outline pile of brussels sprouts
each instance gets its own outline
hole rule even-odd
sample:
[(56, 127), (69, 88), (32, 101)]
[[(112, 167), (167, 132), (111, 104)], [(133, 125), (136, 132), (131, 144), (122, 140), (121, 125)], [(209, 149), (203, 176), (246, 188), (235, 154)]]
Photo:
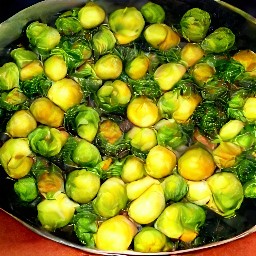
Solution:
[(89, 248), (110, 251), (164, 252), (196, 246), (208, 212), (212, 211), (224, 218), (233, 218), (245, 198), (256, 198), (255, 145), (256, 98), (255, 94), (256, 64), (256, 53), (248, 49), (237, 50), (234, 33), (228, 27), (211, 28), (211, 14), (198, 8), (193, 8), (184, 13), (178, 25), (165, 23), (166, 15), (164, 7), (152, 2), (147, 2), (139, 9), (131, 6), (117, 9), (108, 14), (97, 2), (88, 2), (82, 6), (61, 13), (52, 25), (36, 21), (29, 23), (24, 30), (25, 40), (11, 49), (9, 61), (0, 67), (0, 104), (1, 132), (6, 135), (1, 137), (0, 162), (7, 178), (12, 180), (17, 200), (28, 206), (32, 204), (36, 206), (38, 223), (51, 233), (69, 226), (79, 242)]

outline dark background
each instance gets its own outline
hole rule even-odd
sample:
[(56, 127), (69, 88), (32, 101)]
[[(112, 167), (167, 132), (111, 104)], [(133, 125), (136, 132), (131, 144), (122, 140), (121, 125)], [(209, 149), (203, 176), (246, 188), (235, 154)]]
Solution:
[[(16, 13), (21, 10), (40, 1), (36, 0), (0, 0), (0, 22), (2, 22)], [(227, 2), (249, 13), (255, 17), (256, 17), (256, 0), (228, 0), (224, 1)]]

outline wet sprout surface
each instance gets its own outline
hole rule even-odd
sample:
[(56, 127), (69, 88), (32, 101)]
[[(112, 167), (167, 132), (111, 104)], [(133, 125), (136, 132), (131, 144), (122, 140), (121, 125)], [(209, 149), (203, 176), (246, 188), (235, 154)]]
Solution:
[(9, 60), (0, 66), (0, 109), (1, 127), (0, 149), (1, 179), (9, 199), (0, 201), (3, 207), (35, 227), (39, 227), (50, 233), (91, 249), (120, 252), (128, 250), (146, 253), (169, 252), (197, 247), (236, 236), (254, 225), (250, 220), (255, 213), (256, 183), (256, 162), (255, 157), (256, 135), (256, 53), (250, 48), (239, 49), (235, 32), (224, 23), (216, 27), (212, 25), (213, 14), (194, 6), (180, 15), (178, 23), (171, 23), (164, 4), (150, 1), (139, 7), (129, 6), (117, 7), (109, 13), (101, 3), (88, 1), (85, 5), (60, 13), (53, 24), (45, 24), (39, 20), (30, 22), (24, 29), (22, 39), (11, 46)]

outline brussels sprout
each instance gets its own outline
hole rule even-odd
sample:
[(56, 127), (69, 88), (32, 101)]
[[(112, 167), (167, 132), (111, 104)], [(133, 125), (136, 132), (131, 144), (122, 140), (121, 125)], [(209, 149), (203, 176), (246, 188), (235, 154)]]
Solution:
[(12, 178), (17, 179), (21, 178), (25, 176), (29, 173), (31, 168), (33, 164), (32, 153), (29, 147), (29, 143), (27, 138), (11, 138), (4, 143), (0, 149), (0, 162), (6, 173)]
[(80, 170), (75, 170), (69, 173), (65, 184), (65, 188), (67, 196), (71, 198), (73, 200), (77, 202), (82, 204), (87, 203), (93, 199), (96, 195), (97, 194), (100, 187), (100, 177), (97, 175), (91, 172), (84, 169)]
[(253, 180), (248, 181), (244, 184), (243, 185), (244, 197), (247, 198), (256, 198), (256, 184), (255, 179), (251, 179)]
[(127, 7), (123, 9), (118, 9), (109, 14), (109, 24), (110, 28), (113, 32), (119, 44), (127, 44), (133, 41), (139, 37), (144, 27), (145, 23), (143, 16), (139, 10), (138, 10), (134, 7)]
[(171, 200), (172, 201), (177, 202), (179, 201), (187, 194), (188, 190), (188, 186), (185, 179), (181, 176), (178, 174), (174, 173), (166, 177), (161, 183), (162, 186), (164, 191), (165, 199), (167, 201)]
[(54, 55), (52, 55), (44, 61), (44, 71), (47, 77), (53, 81), (57, 81), (62, 79), (66, 76), (67, 72), (67, 66), (62, 56)]
[(179, 239), (185, 242), (190, 242), (194, 240), (198, 234), (200, 227), (204, 224), (206, 217), (205, 211), (201, 207), (191, 203), (187, 202), (183, 203), (182, 202), (178, 202), (167, 206), (155, 222), (154, 227), (161, 232), (164, 233), (167, 237), (175, 239)]
[(123, 113), (124, 109), (129, 102), (131, 98), (131, 91), (128, 85), (124, 82), (120, 80), (116, 80), (114, 81), (106, 81), (103, 85), (97, 92), (97, 98), (96, 100), (101, 108), (108, 112), (118, 112)]
[(99, 151), (97, 147), (91, 143), (83, 139), (81, 139), (78, 143), (76, 147), (73, 152), (72, 157), (73, 161), (80, 166), (85, 167), (93, 167), (101, 161), (101, 156)]
[(48, 126), (40, 125), (35, 129), (28, 135), (29, 143), (33, 151), (41, 155), (46, 157), (50, 157), (58, 154), (63, 146), (66, 142), (68, 138), (69, 134), (65, 131), (62, 131), (55, 128), (52, 128)]
[(20, 80), (23, 81), (30, 80), (34, 78), (35, 77), (42, 75), (44, 72), (44, 70), (42, 64), (39, 60), (35, 60), (33, 61), (24, 67), (20, 70)]
[(181, 53), (181, 60), (185, 63), (187, 67), (191, 67), (197, 63), (205, 54), (200, 45), (195, 43), (188, 43), (182, 48)]
[(148, 176), (146, 176), (142, 178), (131, 182), (126, 185), (126, 189), (128, 198), (130, 201), (134, 200), (141, 196), (151, 185), (156, 184), (160, 184), (160, 183), (157, 179), (151, 178), (153, 177), (146, 175)]
[(216, 168), (216, 167), (212, 154), (205, 149), (200, 146), (193, 146), (191, 147), (190, 147), (182, 154), (178, 160), (178, 171), (180, 175), (186, 179), (194, 181), (199, 181), (207, 178), (211, 176), (214, 172)]
[(202, 41), (201, 46), (204, 51), (212, 53), (221, 53), (230, 50), (233, 46), (235, 42), (235, 36), (231, 30), (229, 28), (225, 27), (220, 27), (218, 28), (210, 34)]
[(98, 77), (103, 80), (106, 80), (115, 79), (119, 77), (122, 71), (123, 65), (121, 59), (116, 55), (112, 54), (108, 53), (110, 54), (103, 55), (100, 59), (96, 61), (94, 68), (94, 70), (97, 76)]
[(158, 121), (159, 117), (159, 113), (158, 108), (154, 101), (144, 96), (140, 96), (132, 99), (128, 105), (127, 110), (127, 118), (135, 125), (141, 127), (148, 127), (155, 124)]
[(112, 217), (118, 214), (121, 210), (125, 208), (126, 205), (128, 200), (124, 183), (120, 178), (112, 177), (108, 179), (101, 185), (101, 186), (96, 197), (93, 201), (93, 207), (96, 213), (103, 217), (108, 218)]
[(212, 193), (210, 188), (208, 184), (205, 180), (201, 180), (203, 181), (187, 181), (188, 188), (188, 192), (186, 196), (186, 199), (190, 202), (199, 205), (206, 205), (211, 199), (212, 201)]
[(97, 133), (99, 125), (100, 120), (98, 112), (94, 109), (85, 105), (81, 104), (83, 105), (76, 105), (73, 107), (69, 108), (65, 114), (64, 121), (64, 126), (65, 126), (67, 130), (71, 131), (76, 134), (77, 134), (82, 138), (90, 142), (92, 142), (94, 139)]
[(65, 111), (66, 111), (70, 108), (78, 104), (82, 101), (83, 95), (81, 88), (81, 86), (73, 80), (69, 78), (64, 78), (54, 83), (53, 83), (48, 92), (48, 98), (58, 106)]
[(164, 22), (165, 18), (165, 11), (161, 5), (152, 2), (148, 2), (142, 6), (140, 10), (146, 22), (151, 23), (160, 23)]
[(180, 37), (172, 28), (165, 24), (160, 24), (156, 23), (158, 24), (154, 24), (147, 26), (144, 32), (144, 37), (145, 39), (153, 48), (158, 49), (161, 51), (166, 51), (176, 46), (180, 43)]
[[(0, 97), (0, 104), (1, 108), (5, 109), (9, 111), (18, 110), (25, 106), (27, 102), (27, 98), (26, 95), (21, 92), (19, 88), (16, 87), (10, 91), (3, 91)], [(23, 104), (24, 102), (24, 106)]]
[(147, 174), (154, 178), (162, 178), (167, 176), (171, 174), (173, 170), (176, 165), (176, 161), (177, 161), (175, 153), (164, 146), (158, 145), (150, 149), (150, 150), (146, 158), (146, 165), (145, 167)]
[(127, 63), (126, 63), (125, 67), (125, 71), (128, 76), (133, 79), (136, 80), (143, 78), (148, 70), (150, 62), (148, 57), (146, 55), (142, 54), (138, 55), (133, 59)]
[(32, 62), (36, 60), (38, 60), (38, 58), (37, 54), (30, 50), (26, 50), (25, 48), (15, 48), (17, 49), (13, 49), (10, 54), (11, 56), (15, 61), (15, 62), (20, 69), (24, 68), (26, 66)]
[(251, 50), (247, 49), (248, 50), (240, 50), (233, 55), (232, 58), (241, 64), (242, 64), (245, 69), (245, 71), (250, 72), (254, 71), (256, 67), (256, 53)]
[(10, 134), (13, 137), (27, 137), (29, 133), (33, 131), (37, 127), (37, 123), (35, 119), (32, 115), (29, 110), (20, 110), (16, 112), (12, 115), (6, 126), (6, 132)]
[(193, 8), (189, 10), (182, 16), (182, 17), (180, 21), (181, 30), (183, 37), (189, 41), (195, 42), (199, 42), (204, 39), (207, 33), (210, 26), (211, 20), (209, 13), (201, 9), (197, 8)]
[(94, 34), (92, 39), (94, 52), (95, 52), (96, 56), (99, 55), (103, 55), (110, 51), (115, 47), (116, 39), (114, 35), (107, 26), (103, 25), (101, 25), (99, 29), (99, 31)]
[(137, 232), (137, 228), (135, 224), (133, 222), (123, 215), (117, 215), (103, 222), (99, 227), (97, 232), (95, 236), (96, 245), (98, 249), (108, 251), (123, 251), (128, 250), (129, 247), (133, 239), (133, 238)]
[(157, 145), (157, 139), (155, 131), (151, 128), (147, 127), (143, 128), (134, 126), (126, 133), (126, 137), (130, 142), (131, 146), (136, 150), (140, 151), (145, 152), (149, 151), (150, 149)]
[(63, 110), (62, 110), (50, 100), (45, 97), (41, 97), (36, 99), (31, 103), (30, 107), (30, 111), (36, 120), (36, 121), (49, 126), (54, 127), (59, 127), (63, 124), (64, 114)]
[(256, 108), (256, 97), (251, 97), (247, 98), (244, 104), (243, 109), (243, 114), (247, 120), (251, 122), (256, 121), (256, 116), (255, 112)]
[(26, 202), (30, 202), (36, 199), (38, 195), (37, 184), (36, 186), (36, 181), (33, 177), (29, 176), (18, 179), (14, 184), (14, 190), (15, 192), (22, 201)]
[(134, 240), (134, 250), (138, 252), (151, 253), (159, 252), (163, 251), (164, 248), (167, 242), (167, 237), (162, 233), (158, 230), (153, 227), (144, 227), (135, 235)]
[(1, 66), (0, 69), (0, 89), (3, 90), (9, 90), (19, 86), (19, 70), (17, 65), (13, 62), (8, 62)]
[(186, 71), (186, 69), (182, 64), (176, 63), (165, 63), (167, 64), (162, 64), (162, 65), (158, 67), (154, 73), (154, 78), (157, 82), (162, 90), (167, 91), (173, 88), (177, 82), (179, 82), (182, 78)]
[(128, 214), (136, 223), (143, 224), (148, 224), (152, 222), (158, 218), (158, 217), (164, 209), (165, 207), (165, 199), (163, 190), (160, 184), (152, 184), (147, 190), (142, 193), (139, 197), (132, 201), (128, 209)]
[(230, 120), (220, 129), (219, 134), (220, 138), (225, 141), (232, 139), (238, 135), (243, 128), (244, 127), (244, 123), (242, 121), (238, 120)]
[(70, 200), (64, 193), (58, 193), (55, 197), (54, 199), (45, 199), (38, 204), (37, 207), (38, 214), (37, 216), (43, 228), (49, 231), (54, 231), (59, 228), (61, 228), (65, 226), (71, 221), (76, 209), (79, 205)]
[(103, 8), (97, 4), (92, 2), (88, 2), (79, 10), (78, 14), (78, 18), (83, 28), (87, 29), (91, 29), (98, 26), (99, 25), (105, 20), (105, 16), (106, 16), (105, 12)]
[(144, 163), (142, 159), (133, 155), (128, 155), (125, 160), (122, 168), (121, 177), (123, 181), (127, 183), (130, 182), (138, 180), (145, 176), (145, 172)]
[(215, 69), (210, 65), (207, 63), (202, 63), (204, 62), (196, 64), (193, 68), (192, 67), (191, 73), (196, 83), (200, 86), (204, 86), (204, 84), (205, 84), (212, 79), (215, 73)]
[(211, 209), (215, 211), (225, 217), (231, 217), (235, 215), (235, 211), (240, 208), (244, 198), (243, 187), (241, 183), (237, 177), (232, 173), (224, 172), (220, 172), (213, 175), (206, 180), (209, 186), (213, 196), (214, 206), (215, 204), (216, 208), (211, 204), (208, 205)]
[(47, 25), (47, 24), (39, 22), (40, 21), (35, 21), (31, 23), (30, 23), (26, 29), (26, 35), (31, 45), (41, 54), (46, 54), (55, 47), (59, 44), (61, 37), (57, 29)]

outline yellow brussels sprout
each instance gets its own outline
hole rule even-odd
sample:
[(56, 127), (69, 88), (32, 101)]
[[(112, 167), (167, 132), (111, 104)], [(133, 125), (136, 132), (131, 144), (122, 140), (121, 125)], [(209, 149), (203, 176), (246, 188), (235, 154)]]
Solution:
[(202, 85), (210, 80), (215, 73), (215, 69), (213, 67), (206, 63), (197, 63), (193, 68), (191, 72), (194, 79), (198, 85)]
[(256, 119), (256, 97), (250, 97), (248, 98), (247, 98), (244, 104), (243, 109), (243, 113), (247, 120), (248, 119), (250, 121), (255, 121)]
[(166, 246), (167, 241), (167, 237), (162, 233), (158, 230), (153, 227), (144, 227), (135, 235), (134, 240), (134, 250), (139, 252), (150, 253), (154, 253), (163, 251), (165, 246)]
[(214, 173), (216, 166), (213, 157), (210, 152), (209, 152), (205, 149), (199, 146), (195, 146), (187, 149), (181, 156), (178, 160), (178, 171), (181, 176), (188, 180), (197, 181), (199, 181), (205, 179), (209, 177)]
[(90, 202), (96, 195), (100, 187), (100, 177), (94, 173), (88, 171), (84, 169), (80, 169), (82, 170), (75, 170), (69, 173), (65, 184), (65, 189), (68, 197), (77, 202), (82, 204)]
[(176, 156), (174, 152), (163, 146), (157, 145), (150, 150), (146, 158), (146, 165), (145, 167), (147, 174), (154, 178), (162, 178), (167, 176), (171, 174), (173, 170), (176, 165)]
[(134, 200), (143, 194), (151, 185), (156, 184), (160, 184), (160, 182), (156, 179), (152, 178), (152, 177), (147, 175), (147, 176), (144, 177), (135, 181), (128, 183), (126, 186), (127, 195), (129, 200)]
[(186, 68), (182, 64), (170, 62), (171, 63), (165, 63), (158, 67), (154, 73), (154, 78), (162, 90), (166, 91), (172, 89), (177, 82), (181, 80), (186, 71)]
[(162, 51), (166, 51), (173, 47), (178, 45), (180, 41), (180, 36), (169, 26), (165, 24), (160, 24), (156, 23), (156, 24), (149, 25), (145, 30), (144, 32), (144, 36), (147, 42), (153, 47)]
[(138, 55), (132, 60), (126, 64), (125, 69), (126, 74), (131, 78), (135, 80), (137, 80), (143, 78), (148, 70), (150, 62), (148, 57), (145, 55), (142, 54)]
[(16, 112), (15, 112), (8, 122), (6, 126), (6, 131), (13, 137), (27, 137), (29, 133), (33, 131), (37, 126), (37, 123), (35, 119), (29, 110), (20, 110)]
[(26, 138), (11, 138), (4, 143), (0, 149), (0, 162), (3, 167), (5, 171), (11, 178), (18, 179), (23, 177), (26, 176), (29, 172), (33, 164), (32, 153), (30, 149), (28, 139)]
[(230, 120), (230, 121), (223, 125), (220, 130), (219, 133), (220, 138), (225, 141), (232, 139), (238, 135), (245, 125), (242, 121), (238, 120)]
[(105, 54), (107, 55), (103, 55), (100, 59), (96, 61), (94, 68), (94, 70), (97, 76), (98, 77), (103, 80), (106, 80), (115, 79), (119, 77), (122, 71), (123, 65), (121, 60), (117, 55), (111, 54)]
[(148, 127), (154, 125), (159, 119), (159, 111), (157, 105), (150, 99), (144, 96), (140, 96), (131, 100), (127, 108), (127, 116), (130, 121), (135, 125), (141, 127)]
[(144, 176), (145, 172), (144, 164), (143, 160), (138, 157), (131, 155), (129, 155), (125, 160), (124, 164), (122, 168), (121, 177), (124, 182), (131, 182), (140, 179)]
[(58, 193), (55, 197), (56, 198), (46, 199), (40, 202), (37, 206), (38, 215), (38, 219), (40, 222), (43, 228), (49, 231), (53, 231), (57, 229), (65, 226), (70, 222), (74, 215), (76, 207), (80, 206), (78, 205), (80, 204), (75, 203), (68, 198), (66, 194), (62, 193)]
[(36, 76), (43, 74), (44, 70), (42, 64), (39, 60), (35, 60), (33, 61), (24, 67), (20, 70), (20, 80), (23, 81), (31, 79)]
[(78, 19), (83, 27), (86, 29), (90, 29), (96, 27), (102, 23), (105, 19), (106, 14), (103, 8), (97, 4), (92, 2), (89, 2), (85, 4), (85, 6), (80, 9), (78, 13)]
[(47, 59), (45, 60), (44, 65), (44, 71), (47, 77), (53, 81), (57, 81), (62, 79), (66, 76), (67, 72), (67, 66), (65, 61), (63, 57), (61, 56), (56, 55), (52, 55)]
[(193, 43), (188, 43), (182, 48), (181, 53), (181, 60), (184, 61), (187, 67), (190, 67), (197, 63), (204, 55), (205, 54), (203, 50), (200, 46), (199, 44)]
[(58, 106), (65, 111), (74, 106), (79, 104), (81, 101), (83, 97), (83, 93), (81, 89), (80, 85), (73, 80), (68, 78), (64, 78), (56, 82), (54, 82), (48, 91), (48, 98)]
[(144, 27), (145, 23), (144, 19), (141, 12), (134, 7), (127, 7), (123, 9), (118, 9), (112, 12), (109, 16), (109, 24), (110, 28), (113, 32), (119, 44), (127, 44), (133, 41), (139, 37)]
[(161, 184), (153, 184), (144, 192), (138, 198), (131, 202), (131, 203), (128, 210), (128, 215), (136, 222), (140, 224), (148, 224), (152, 222), (158, 218), (158, 217), (164, 209), (165, 207), (165, 201), (164, 192), (162, 187)]
[(40, 97), (42, 98), (38, 98), (33, 101), (30, 107), (30, 111), (36, 120), (36, 121), (49, 126), (54, 127), (60, 127), (63, 123), (64, 115), (64, 111), (62, 110), (50, 100), (49, 99), (45, 97)]
[(129, 247), (133, 239), (137, 232), (137, 228), (135, 224), (130, 220), (126, 217), (122, 215), (117, 215), (103, 222), (99, 227), (97, 232), (95, 236), (96, 247), (101, 250), (112, 251), (123, 251), (128, 250)]
[(251, 50), (247, 49), (248, 50), (241, 50), (234, 54), (232, 58), (237, 61), (244, 66), (245, 70), (245, 71), (250, 72), (254, 71), (256, 68), (256, 53)]

